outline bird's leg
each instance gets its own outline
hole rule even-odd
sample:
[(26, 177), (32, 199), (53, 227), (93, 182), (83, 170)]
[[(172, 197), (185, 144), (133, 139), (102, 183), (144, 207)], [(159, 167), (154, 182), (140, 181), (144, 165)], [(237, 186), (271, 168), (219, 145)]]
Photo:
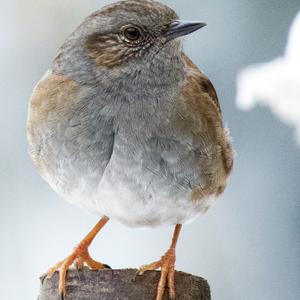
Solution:
[(138, 271), (138, 275), (142, 275), (145, 271), (149, 270), (153, 270), (161, 268), (161, 275), (157, 290), (156, 300), (162, 300), (166, 284), (168, 281), (169, 293), (169, 299), (175, 299), (175, 285), (174, 281), (175, 267), (175, 250), (177, 242), (182, 226), (183, 225), (177, 224), (175, 228), (172, 240), (171, 246), (165, 254), (160, 260), (147, 265), (141, 266)]
[(65, 259), (59, 262), (46, 272), (43, 278), (51, 278), (56, 271), (59, 271), (59, 294), (63, 297), (65, 293), (66, 289), (66, 277), (67, 271), (71, 265), (75, 262), (77, 263), (77, 268), (82, 269), (85, 262), (91, 269), (99, 270), (100, 269), (107, 268), (108, 266), (92, 259), (88, 251), (88, 248), (92, 242), (95, 237), (103, 227), (109, 220), (109, 218), (105, 216), (98, 222), (95, 226), (86, 236), (74, 249), (73, 253)]

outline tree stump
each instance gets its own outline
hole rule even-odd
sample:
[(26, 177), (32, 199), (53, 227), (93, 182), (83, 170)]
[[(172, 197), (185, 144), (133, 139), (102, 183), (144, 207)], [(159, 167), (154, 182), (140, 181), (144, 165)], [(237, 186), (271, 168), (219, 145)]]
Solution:
[[(67, 291), (64, 300), (155, 300), (157, 287), (160, 276), (160, 271), (147, 271), (144, 275), (135, 277), (137, 269), (108, 270), (108, 269), (96, 271), (85, 268), (81, 271), (70, 269), (67, 276)], [(209, 285), (205, 279), (181, 272), (175, 272), (176, 299), (181, 300), (211, 300)], [(59, 300), (58, 289), (58, 275), (57, 271), (51, 279), (45, 279), (40, 288), (39, 300)], [(168, 300), (168, 291), (166, 287), (164, 299)]]

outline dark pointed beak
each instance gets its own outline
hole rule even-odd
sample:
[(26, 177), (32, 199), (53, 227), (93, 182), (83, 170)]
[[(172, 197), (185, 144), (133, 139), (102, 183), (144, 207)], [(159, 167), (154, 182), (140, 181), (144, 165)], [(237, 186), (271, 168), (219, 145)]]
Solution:
[(165, 36), (167, 40), (171, 40), (179, 37), (187, 35), (207, 25), (205, 24), (207, 23), (200, 22), (184, 21), (180, 20), (176, 20), (170, 24), (165, 33)]

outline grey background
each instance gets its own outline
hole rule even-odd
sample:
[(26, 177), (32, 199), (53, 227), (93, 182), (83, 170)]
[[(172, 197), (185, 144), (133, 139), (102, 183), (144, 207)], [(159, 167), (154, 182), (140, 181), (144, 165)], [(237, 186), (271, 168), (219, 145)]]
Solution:
[[(292, 130), (281, 123), (265, 108), (257, 108), (250, 112), (239, 112), (235, 106), (235, 81), (238, 70), (249, 64), (268, 61), (283, 53), (289, 27), (300, 6), (300, 0), (218, 0), (202, 1), (197, 0), (173, 1), (165, 1), (177, 10), (182, 18), (206, 21), (208, 26), (186, 39), (185, 49), (194, 61), (212, 80), (218, 92), (223, 107), (224, 119), (231, 129), (236, 153), (234, 171), (229, 185), (225, 193), (208, 213), (183, 229), (177, 252), (177, 268), (205, 277), (210, 283), (214, 300), (269, 299), (300, 299), (300, 207), (299, 203), (300, 187), (300, 150), (295, 143)], [(0, 124), (0, 235), (1, 239), (0, 254), (1, 260), (0, 275), (1, 299), (36, 299), (39, 282), (37, 277), (58, 260), (69, 254), (72, 248), (97, 221), (97, 216), (89, 215), (59, 198), (37, 175), (26, 152), (25, 128), (27, 101), (34, 85), (48, 67), (58, 48), (70, 32), (91, 12), (109, 1), (77, 0), (46, 0), (42, 1), (0, 0), (0, 91), (1, 95)], [(114, 267), (135, 267), (156, 259), (162, 255), (170, 243), (172, 228), (146, 229), (130, 229), (112, 221), (97, 238), (90, 249), (94, 257)]]

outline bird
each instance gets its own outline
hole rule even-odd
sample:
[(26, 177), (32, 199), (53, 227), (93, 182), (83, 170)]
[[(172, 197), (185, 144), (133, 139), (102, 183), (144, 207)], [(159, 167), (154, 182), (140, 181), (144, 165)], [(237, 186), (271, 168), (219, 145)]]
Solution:
[(168, 285), (169, 299), (176, 299), (174, 278), (176, 246), (183, 225), (192, 221), (207, 211), (225, 189), (233, 167), (233, 150), (229, 130), (224, 126), (218, 96), (211, 82), (183, 51), (183, 37), (207, 25), (203, 22), (182, 20), (173, 9), (158, 1), (146, 0), (123, 0), (105, 6), (88, 16), (60, 47), (49, 69), (34, 88), (29, 103), (27, 123), (27, 134), (30, 156), (37, 171), (56, 193), (69, 202), (99, 216), (100, 220), (96, 225), (74, 249), (71, 255), (54, 265), (45, 275), (49, 279), (57, 270), (59, 274), (58, 292), (62, 299), (66, 294), (66, 278), (68, 269), (74, 264), (81, 270), (84, 265), (97, 270), (109, 267), (103, 263), (94, 260), (89, 253), (89, 247), (97, 234), (111, 218), (129, 227), (144, 227), (175, 226), (170, 246), (161, 259), (140, 267), (137, 276), (149, 270), (161, 269), (156, 299), (161, 300)]

